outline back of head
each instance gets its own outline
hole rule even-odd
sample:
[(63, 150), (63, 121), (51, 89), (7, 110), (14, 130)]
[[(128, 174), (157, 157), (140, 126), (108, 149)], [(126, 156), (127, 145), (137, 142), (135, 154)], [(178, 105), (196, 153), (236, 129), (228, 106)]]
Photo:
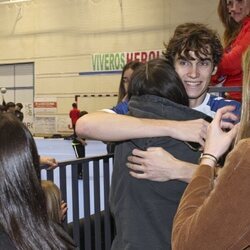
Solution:
[(15, 108), (15, 103), (13, 102), (8, 102), (6, 105), (7, 110), (11, 108)]
[(236, 143), (240, 140), (245, 138), (249, 138), (250, 136), (250, 45), (244, 54), (242, 59), (243, 69), (243, 75), (242, 94), (242, 104), (241, 119), (239, 131), (236, 139)]
[(122, 76), (126, 70), (130, 69), (135, 70), (138, 66), (142, 65), (142, 63), (138, 61), (132, 61), (128, 62), (123, 68), (122, 73)]
[(154, 95), (166, 98), (171, 101), (188, 106), (188, 102), (189, 103), (187, 94), (181, 80), (171, 64), (169, 64), (166, 60), (162, 59), (154, 59), (136, 69), (132, 75), (131, 80), (128, 91), (129, 96), (139, 96), (148, 94), (150, 95)]
[(24, 179), (30, 180), (34, 179), (37, 184), (38, 179), (37, 178), (40, 174), (39, 163), (39, 159), (35, 143), (33, 138), (31, 134), (27, 128), (14, 116), (8, 113), (2, 113), (0, 119), (0, 142), (1, 140), (0, 155), (1, 163), (0, 168), (4, 175), (0, 174), (0, 185), (5, 185), (1, 180), (3, 178), (11, 178), (16, 183), (20, 182), (25, 181)]
[(61, 193), (59, 189), (52, 181), (42, 180), (41, 182), (42, 188), (44, 192), (46, 198), (46, 202), (47, 210), (49, 218), (56, 222), (60, 224), (61, 222)]
[(227, 0), (219, 0), (218, 8), (217, 11), (220, 19), (225, 29), (224, 32), (223, 38), (225, 47), (229, 46), (231, 42), (235, 39), (239, 32), (241, 27), (241, 24), (236, 22), (231, 16), (229, 13), (227, 5)]
[(39, 163), (39, 158), (34, 140), (31, 134), (25, 126), (14, 116), (8, 113), (0, 114), (0, 139), (1, 143), (0, 152), (0, 225), (9, 236), (17, 249), (49, 249), (57, 244), (63, 247), (63, 245), (56, 234), (48, 219), (44, 194), (42, 190), (38, 176), (40, 174)]
[(172, 65), (174, 65), (175, 58), (181, 56), (179, 55), (184, 55), (187, 59), (192, 60), (192, 59), (189, 53), (190, 51), (194, 52), (196, 57), (201, 59), (203, 56), (211, 55), (215, 67), (221, 59), (223, 52), (223, 48), (218, 35), (214, 30), (209, 29), (206, 25), (198, 23), (186, 23), (178, 26), (175, 30), (173, 37), (170, 39), (168, 44), (165, 44), (166, 49), (164, 53), (163, 53), (165, 57), (169, 60)]
[(77, 103), (72, 103), (72, 107), (75, 108), (77, 108)]

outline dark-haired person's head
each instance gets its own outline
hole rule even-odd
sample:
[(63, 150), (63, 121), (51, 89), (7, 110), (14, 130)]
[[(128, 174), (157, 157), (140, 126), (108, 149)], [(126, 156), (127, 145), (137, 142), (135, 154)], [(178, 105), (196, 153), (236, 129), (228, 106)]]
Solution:
[[(3, 170), (6, 175), (0, 175), (0, 179), (6, 177), (9, 173), (12, 178), (16, 178), (16, 182), (19, 182), (18, 178), (34, 179), (35, 181), (40, 174), (39, 159), (36, 146), (33, 137), (28, 129), (14, 116), (7, 113), (3, 113), (5, 114), (1, 114), (0, 125), (0, 140), (3, 145), (0, 148), (1, 169)], [(0, 185), (4, 184), (0, 180)]]
[(118, 100), (117, 103), (121, 102), (127, 94), (128, 88), (130, 82), (131, 76), (134, 70), (141, 65), (142, 65), (142, 63), (137, 61), (130, 61), (124, 66), (122, 71), (121, 78), (119, 86), (118, 96)]
[(15, 105), (16, 109), (17, 110), (21, 111), (23, 107), (23, 104), (21, 103), (16, 103), (16, 107)]
[(188, 106), (188, 102), (189, 103), (187, 94), (181, 80), (178, 75), (175, 71), (172, 65), (163, 59), (153, 59), (137, 68), (132, 75), (131, 79), (131, 83), (129, 86), (128, 91), (129, 97), (133, 96), (150, 95), (154, 95), (166, 98), (171, 101), (180, 104)]
[(13, 112), (15, 112), (15, 108), (16, 106), (14, 102), (8, 102), (6, 105), (7, 112), (15, 113)]
[(211, 76), (216, 73), (218, 63), (220, 62), (223, 52), (223, 48), (218, 35), (215, 31), (210, 29), (205, 25), (197, 23), (187, 23), (177, 26), (173, 36), (170, 40), (168, 44), (165, 44), (166, 48), (164, 54), (166, 58), (174, 67), (177, 73), (181, 79), (188, 95), (189, 99), (189, 104), (191, 108), (201, 105), (206, 96), (211, 79)]
[(72, 107), (75, 108), (77, 108), (77, 103), (72, 103)]
[(174, 65), (176, 57), (184, 56), (186, 58), (190, 60), (192, 59), (192, 55), (190, 55), (190, 51), (194, 52), (194, 54), (197, 58), (202, 59), (203, 57), (210, 56), (212, 60), (214, 67), (217, 66), (221, 59), (223, 52), (223, 48), (219, 36), (217, 32), (209, 28), (205, 25), (200, 23), (185, 23), (176, 27), (173, 37), (169, 41), (165, 46), (166, 49), (164, 53), (165, 57)]
[(50, 221), (47, 214), (45, 197), (38, 177), (40, 173), (39, 164), (39, 158), (36, 146), (33, 137), (27, 128), (13, 115), (7, 112), (0, 114), (0, 139), (1, 143), (0, 152), (0, 228), (7, 234), (11, 241), (17, 249), (68, 249), (64, 240), (64, 233), (59, 232), (55, 224)]

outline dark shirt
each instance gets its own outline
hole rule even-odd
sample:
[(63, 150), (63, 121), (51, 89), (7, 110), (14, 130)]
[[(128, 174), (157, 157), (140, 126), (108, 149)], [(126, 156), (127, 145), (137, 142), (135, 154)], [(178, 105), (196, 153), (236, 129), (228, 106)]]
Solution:
[[(129, 169), (126, 167), (127, 157), (132, 154), (134, 148), (145, 150), (149, 147), (162, 147), (178, 159), (189, 162), (197, 163), (200, 155), (200, 151), (193, 151), (183, 142), (170, 137), (157, 137), (149, 138), (135, 139), (123, 142), (116, 146), (110, 198), (111, 210), (115, 218), (117, 234), (113, 243), (112, 248), (118, 250), (122, 249), (133, 250), (138, 249), (150, 250), (154, 249), (161, 250), (171, 249), (171, 235), (173, 219), (182, 195), (188, 183), (176, 180), (161, 182), (157, 182), (146, 180), (141, 180), (131, 177), (129, 173)], [(129, 103), (129, 114), (136, 117), (147, 118), (175, 120), (188, 120), (201, 118), (205, 118), (205, 114), (199, 112), (191, 109), (185, 106), (174, 103), (166, 99), (156, 96), (144, 95), (146, 96), (132, 97)]]
[(22, 122), (24, 117), (23, 112), (22, 112), (18, 110), (16, 110), (15, 113), (16, 117)]
[(16, 248), (12, 242), (9, 237), (1, 228), (0, 226), (0, 249), (3, 250), (16, 250)]

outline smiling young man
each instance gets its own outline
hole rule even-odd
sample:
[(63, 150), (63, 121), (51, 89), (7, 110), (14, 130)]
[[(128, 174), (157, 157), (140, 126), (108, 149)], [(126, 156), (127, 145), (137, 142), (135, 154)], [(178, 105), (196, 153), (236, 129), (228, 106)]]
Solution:
[[(174, 67), (180, 78), (185, 88), (189, 98), (189, 106), (194, 109), (201, 111), (212, 117), (217, 110), (219, 108), (230, 104), (236, 106), (236, 113), (239, 113), (240, 103), (227, 101), (219, 97), (211, 95), (207, 93), (208, 87), (212, 74), (216, 72), (216, 67), (220, 60), (222, 53), (222, 46), (216, 32), (201, 24), (187, 23), (177, 27), (175, 31), (174, 35), (166, 46), (165, 57)], [(200, 119), (186, 122), (180, 121), (164, 120), (142, 119), (125, 115), (120, 115), (101, 112), (97, 112), (85, 116), (79, 119), (76, 126), (77, 133), (81, 136), (104, 140), (115, 141), (149, 137), (165, 136), (169, 136), (182, 141), (196, 141), (203, 145), (206, 132), (207, 122)], [(140, 198), (145, 201), (153, 202), (148, 192), (145, 193), (145, 200), (141, 196), (136, 199), (138, 193), (137, 190), (129, 194), (134, 197), (136, 201), (134, 207), (141, 207), (140, 211), (134, 210), (142, 219), (133, 221), (137, 226), (127, 228), (129, 223), (127, 220), (127, 226), (121, 228), (123, 235), (121, 242), (124, 243), (126, 249), (132, 249), (136, 245), (138, 249), (154, 249), (146, 242), (151, 242), (158, 249), (171, 249), (171, 233), (173, 220), (179, 200), (178, 195), (183, 194), (180, 190), (182, 185), (186, 186), (185, 182), (178, 182), (173, 189), (170, 188), (167, 192), (172, 191), (176, 206), (172, 206), (174, 202), (168, 194), (166, 195), (163, 208), (162, 203), (155, 205), (154, 211), (143, 205)], [(179, 160), (160, 147), (152, 147), (145, 150), (134, 149), (127, 165), (131, 169), (130, 173), (133, 177), (158, 181), (167, 181), (177, 179), (187, 182), (190, 180), (197, 166), (196, 164)], [(119, 200), (114, 202), (118, 207), (118, 211), (121, 209), (124, 214), (133, 212), (122, 203), (118, 201), (128, 198), (120, 192), (118, 194)], [(167, 223), (164, 223), (163, 228), (160, 226), (162, 218), (159, 214), (160, 207), (168, 217)], [(147, 213), (154, 217), (154, 221), (152, 221), (150, 230), (144, 226), (148, 219)], [(114, 242), (112, 249), (121, 249)], [(118, 176), (116, 179), (120, 184), (122, 178)], [(139, 181), (133, 178), (128, 178), (131, 182)], [(135, 230), (134, 238), (129, 234)], [(150, 186), (153, 182), (143, 181)], [(123, 187), (126, 192), (126, 187), (121, 185), (122, 190)], [(231, 112), (234, 108), (228, 108)], [(235, 118), (232, 114), (229, 118)], [(143, 240), (148, 237), (149, 241)], [(154, 195), (160, 195), (155, 192)], [(130, 202), (126, 201), (126, 205)], [(139, 226), (141, 229), (137, 230)]]
[[(192, 23), (185, 23), (177, 27), (172, 38), (166, 46), (165, 57), (174, 66), (176, 71), (181, 79), (189, 97), (189, 103), (190, 107), (213, 117), (216, 111), (220, 108), (228, 105), (232, 105), (236, 107), (234, 111), (236, 114), (240, 114), (240, 103), (233, 101), (226, 100), (220, 97), (214, 96), (207, 93), (212, 74), (216, 72), (217, 66), (221, 58), (223, 49), (217, 33), (206, 26), (202, 24)], [(79, 135), (84, 137), (107, 141), (118, 141), (137, 138), (164, 136), (170, 136), (176, 139), (187, 141), (193, 141), (198, 142), (203, 146), (206, 135), (207, 122), (201, 119), (190, 121), (179, 121), (163, 120), (143, 119), (122, 115), (113, 114), (102, 112), (96, 112), (85, 116), (79, 119), (76, 125), (76, 130)], [(170, 179), (177, 179), (189, 181), (197, 165), (181, 161), (174, 158), (167, 152), (161, 148), (150, 148), (145, 151), (137, 150), (133, 150), (133, 156), (129, 157), (130, 162), (128, 165), (132, 170), (131, 175), (138, 178), (160, 181), (166, 181)], [(142, 171), (140, 173), (134, 171), (134, 170)]]

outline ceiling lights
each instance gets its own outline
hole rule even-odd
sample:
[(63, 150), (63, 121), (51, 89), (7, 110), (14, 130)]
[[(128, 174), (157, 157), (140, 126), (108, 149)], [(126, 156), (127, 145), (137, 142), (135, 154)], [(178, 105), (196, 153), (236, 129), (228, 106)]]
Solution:
[(0, 5), (3, 4), (1, 5), (6, 4), (12, 4), (26, 2), (33, 1), (31, 0), (0, 0)]

